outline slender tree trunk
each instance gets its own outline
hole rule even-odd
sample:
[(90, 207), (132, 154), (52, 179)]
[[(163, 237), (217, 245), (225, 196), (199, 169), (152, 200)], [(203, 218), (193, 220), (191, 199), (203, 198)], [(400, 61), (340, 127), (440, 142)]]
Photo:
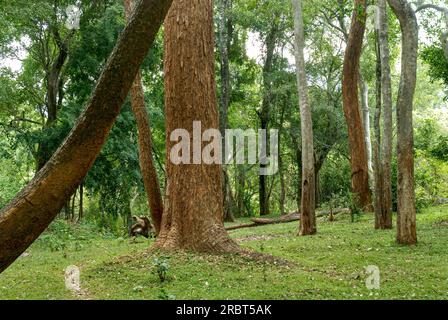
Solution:
[(417, 243), (414, 179), (414, 156), (413, 149), (414, 145), (413, 136), (413, 101), (416, 87), (417, 69), (418, 45), (418, 26), (415, 14), (410, 4), (404, 0), (388, 0), (388, 1), (400, 23), (402, 34), (402, 63), (401, 78), (398, 95), (397, 110), (398, 175), (397, 198), (398, 205), (397, 228), (397, 243), (411, 245)]
[(167, 250), (176, 250), (180, 249), (219, 253), (240, 251), (238, 245), (228, 236), (222, 221), (223, 214), (222, 177), (222, 166), (218, 164), (206, 164), (202, 161), (194, 161), (195, 164), (176, 164), (171, 160), (170, 151), (177, 142), (170, 141), (173, 130), (184, 129), (190, 133), (190, 145), (193, 145), (193, 121), (200, 121), (203, 130), (219, 128), (219, 118), (216, 95), (214, 56), (213, 8), (211, 0), (174, 0), (165, 22), (165, 105), (167, 140), (167, 180), (165, 207), (161, 231), (156, 243), (156, 248)]
[[(228, 110), (230, 103), (230, 72), (229, 53), (233, 28), (232, 20), (228, 16), (228, 11), (231, 7), (231, 0), (219, 0), (219, 19), (218, 23), (219, 27), (219, 35), (220, 65), (221, 81), (220, 104), (220, 129), (222, 137), (225, 137), (225, 132), (228, 125)], [(224, 214), (224, 221), (231, 222), (235, 220), (232, 213), (231, 194), (231, 188), (226, 166), (223, 166), (223, 192)]]
[(381, 126), (382, 102), (382, 74), (379, 39), (378, 29), (375, 34), (376, 38), (376, 106), (374, 118), (374, 122), (375, 140), (373, 149), (374, 157), (374, 172), (375, 176), (374, 180), (375, 186), (375, 198), (374, 202), (375, 216), (375, 229), (382, 229), (384, 224), (383, 213), (383, 202), (384, 192), (383, 187), (384, 183), (383, 176), (383, 169), (381, 165), (381, 159), (382, 155), (381, 148), (382, 143)]
[[(142, 174), (153, 224), (157, 235), (159, 234), (160, 230), (163, 212), (163, 203), (157, 171), (155, 167), (152, 151), (152, 136), (150, 122), (144, 98), (144, 92), (141, 77), (141, 72), (139, 71), (131, 88), (130, 96), (131, 98), (131, 106), (136, 120), (138, 132), (139, 158), (140, 166)], [(126, 17), (128, 21), (132, 12), (134, 0), (124, 0), (125, 5)]]
[(245, 171), (244, 167), (238, 165), (237, 170), (237, 179), (236, 196), (237, 208), (239, 216), (244, 216), (245, 214), (245, 204), (244, 191), (246, 186)]
[(72, 198), (71, 211), (70, 210), (71, 216), (71, 221), (75, 221), (75, 207), (77, 191), (76, 189), (75, 192)]
[(278, 139), (279, 151), (278, 160), (279, 166), (280, 188), (280, 193), (279, 206), (281, 215), (285, 215), (286, 213), (285, 209), (286, 197), (286, 190), (285, 179), (284, 164), (282, 152), (281, 148), (283, 136), (284, 134), (284, 126), (285, 110), (287, 106), (285, 102), (282, 105), (280, 118), (279, 129), (279, 141)]
[(370, 185), (372, 185), (373, 179), (373, 163), (372, 146), (370, 128), (370, 119), (369, 96), (369, 88), (368, 83), (364, 80), (360, 74), (359, 84), (360, 88), (361, 96), (361, 111), (363, 120), (363, 124), (365, 135), (365, 141), (367, 156), (367, 161), (369, 177)]
[(359, 206), (368, 211), (372, 211), (371, 200), (371, 193), (369, 185), (369, 180), (367, 154), (365, 142), (365, 135), (360, 112), (358, 94), (359, 67), (366, 22), (366, 0), (355, 0), (355, 4), (351, 27), (344, 59), (343, 76), (343, 104), (348, 130), (351, 157), (352, 177), (352, 188)]
[[(296, 197), (297, 209), (300, 213), (301, 205), (302, 185), (301, 181), (303, 180), (301, 179), (302, 173), (302, 152), (300, 148), (295, 149), (295, 160), (297, 167), (297, 178), (298, 176), (297, 183), (297, 188)], [(292, 139), (293, 145), (294, 145), (298, 146), (299, 144), (297, 139), (293, 136)]]
[(171, 2), (170, 0), (141, 0), (129, 23), (119, 38), (117, 44), (108, 61), (99, 80), (86, 109), (65, 141), (43, 168), (28, 185), (16, 197), (10, 204), (0, 211), (0, 273), (4, 270), (20, 256), (50, 224), (82, 181), (93, 164), (103, 145), (128, 94), (140, 66), (155, 38)]
[(315, 199), (316, 191), (315, 187), (314, 152), (312, 117), (311, 108), (309, 103), (307, 82), (305, 66), (304, 49), (305, 45), (304, 30), (302, 8), (302, 0), (292, 0), (295, 13), (294, 19), (295, 31), (295, 52), (299, 98), (301, 121), (302, 151), (302, 188), (300, 229), (299, 234), (303, 236), (316, 234)]
[(85, 184), (81, 183), (79, 192), (80, 196), (79, 201), (79, 210), (78, 219), (80, 222), (83, 218), (84, 214), (83, 205), (84, 207), (84, 185)]
[[(263, 87), (264, 91), (261, 110), (259, 114), (261, 129), (267, 131), (268, 129), (270, 118), (270, 108), (272, 92), (272, 72), (274, 60), (274, 54), (278, 30), (276, 25), (273, 25), (265, 40), (266, 48), (266, 57), (263, 69)], [(267, 190), (267, 176), (263, 175), (259, 175), (259, 195), (260, 215), (262, 216), (270, 214)], [(268, 146), (266, 145), (261, 148), (263, 150), (268, 150)], [(262, 164), (260, 166), (263, 167), (266, 165)], [(260, 159), (263, 164), (263, 159)]]
[(381, 69), (381, 92), (383, 108), (383, 135), (381, 139), (381, 158), (380, 156), (381, 169), (382, 187), (381, 222), (379, 227), (382, 229), (393, 229), (392, 208), (392, 159), (393, 153), (392, 149), (393, 139), (393, 116), (392, 87), (390, 61), (389, 36), (387, 5), (387, 0), (379, 0), (379, 50)]

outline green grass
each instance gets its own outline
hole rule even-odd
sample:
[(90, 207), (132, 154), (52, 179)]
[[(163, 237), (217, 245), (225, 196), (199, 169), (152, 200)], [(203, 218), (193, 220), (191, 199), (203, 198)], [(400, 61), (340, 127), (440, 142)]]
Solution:
[[(319, 235), (312, 237), (296, 237), (298, 223), (275, 225), (234, 231), (230, 234), (244, 247), (288, 260), (291, 264), (284, 266), (253, 261), (237, 256), (215, 256), (186, 253), (168, 254), (144, 253), (151, 243), (141, 240), (133, 244), (127, 239), (116, 239), (105, 236), (93, 236), (86, 230), (65, 231), (66, 245), (56, 251), (49, 250), (56, 247), (44, 238), (33, 245), (28, 251), (30, 256), (21, 258), (10, 268), (0, 275), (0, 299), (242, 299), (448, 299), (448, 206), (429, 209), (418, 215), (419, 245), (412, 247), (399, 246), (395, 242), (395, 231), (374, 231), (372, 215), (364, 215), (356, 222), (351, 224), (349, 216), (338, 216), (334, 223), (319, 219)], [(74, 295), (64, 287), (64, 269), (73, 264), (81, 267), (82, 295)], [(365, 285), (365, 268), (369, 265), (379, 266), (381, 273), (381, 290), (369, 291)], [(154, 270), (154, 258), (168, 262), (167, 280), (162, 283)]]

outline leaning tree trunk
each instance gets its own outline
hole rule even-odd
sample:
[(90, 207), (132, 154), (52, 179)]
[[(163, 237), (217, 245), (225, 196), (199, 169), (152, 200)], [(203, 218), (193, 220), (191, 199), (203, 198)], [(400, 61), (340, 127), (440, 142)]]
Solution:
[[(153, 224), (157, 235), (159, 235), (163, 212), (163, 203), (157, 171), (154, 164), (152, 149), (152, 136), (150, 122), (144, 98), (144, 92), (141, 77), (141, 72), (139, 71), (131, 88), (131, 106), (136, 120), (138, 132), (139, 158), (140, 166), (142, 174)], [(133, 8), (133, 0), (124, 0), (125, 5), (126, 17), (128, 21)]]
[[(222, 221), (223, 209), (221, 180), (222, 176), (220, 159), (215, 159), (215, 164), (207, 164), (202, 161), (194, 161), (196, 164), (175, 164), (170, 154), (175, 143), (169, 139), (176, 129), (184, 129), (190, 133), (189, 141), (181, 141), (193, 144), (193, 121), (200, 121), (203, 130), (219, 128), (215, 81), (214, 54), (213, 11), (212, 0), (174, 0), (165, 22), (165, 104), (167, 139), (167, 180), (165, 207), (161, 232), (154, 247), (165, 250), (175, 250), (179, 249), (219, 253), (240, 251), (238, 245), (228, 236)], [(195, 152), (188, 152), (189, 158)], [(195, 154), (195, 158), (200, 154)]]
[(314, 235), (317, 231), (316, 227), (315, 208), (315, 183), (314, 158), (314, 146), (313, 137), (312, 116), (308, 96), (308, 91), (305, 67), (304, 48), (305, 44), (302, 8), (302, 0), (292, 0), (295, 13), (294, 19), (295, 31), (295, 54), (300, 107), (301, 123), (302, 149), (302, 190), (301, 205), (300, 235)]
[(129, 23), (118, 40), (117, 44), (106, 65), (86, 109), (65, 141), (43, 168), (28, 185), (16, 197), (11, 203), (0, 212), (0, 272), (2, 272), (24, 252), (47, 227), (59, 212), (84, 178), (94, 162), (102, 147), (128, 93), (138, 71), (139, 67), (153, 42), (171, 3), (171, 0), (142, 0), (137, 7)]
[(418, 45), (418, 26), (415, 14), (410, 4), (405, 0), (388, 0), (389, 4), (397, 17), (400, 23), (402, 34), (402, 46), (401, 77), (398, 95), (397, 110), (398, 177), (397, 196), (398, 207), (397, 224), (397, 243), (411, 245), (417, 243), (416, 224), (415, 192), (414, 187), (414, 153), (413, 149), (414, 145), (413, 136), (413, 101), (416, 87), (417, 69)]
[(381, 204), (380, 206), (381, 210), (378, 223), (377, 228), (382, 229), (393, 229), (392, 212), (392, 157), (393, 153), (392, 149), (393, 137), (393, 114), (392, 91), (389, 40), (389, 32), (387, 6), (386, 0), (379, 0), (379, 21), (378, 26), (379, 28), (378, 35), (380, 66), (382, 107), (383, 120), (383, 134), (381, 140), (381, 150), (380, 165), (382, 185), (381, 186)]
[(369, 185), (369, 178), (366, 147), (365, 142), (365, 134), (359, 106), (358, 89), (359, 71), (359, 67), (366, 22), (366, 0), (355, 0), (355, 7), (352, 19), (352, 23), (345, 54), (343, 72), (343, 84), (342, 86), (344, 111), (348, 128), (348, 132), (351, 156), (352, 180), (352, 190), (356, 197), (357, 203), (362, 208), (367, 211), (371, 211), (371, 193)]

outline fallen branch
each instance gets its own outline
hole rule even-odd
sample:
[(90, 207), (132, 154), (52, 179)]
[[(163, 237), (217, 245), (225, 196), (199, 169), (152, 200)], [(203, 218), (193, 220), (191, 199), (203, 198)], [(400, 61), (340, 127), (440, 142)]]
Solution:
[[(251, 219), (251, 223), (242, 224), (228, 227), (225, 229), (228, 231), (246, 228), (260, 227), (260, 226), (276, 224), (285, 223), (295, 222), (300, 220), (300, 213), (295, 212), (287, 215), (276, 218), (269, 219), (265, 218), (255, 218)], [(335, 209), (331, 211), (329, 210), (324, 211), (320, 211), (316, 213), (316, 217), (321, 217), (333, 214), (334, 215), (344, 213), (350, 213), (350, 209), (346, 208), (341, 208), (339, 209)]]

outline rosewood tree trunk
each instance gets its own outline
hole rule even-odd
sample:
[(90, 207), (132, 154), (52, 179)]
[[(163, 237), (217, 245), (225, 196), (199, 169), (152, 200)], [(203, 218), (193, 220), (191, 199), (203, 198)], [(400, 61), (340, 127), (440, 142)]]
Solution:
[(305, 44), (304, 31), (302, 8), (302, 0), (293, 0), (295, 33), (295, 46), (296, 68), (298, 86), (301, 121), (302, 151), (302, 190), (301, 205), (300, 235), (314, 235), (317, 231), (316, 227), (315, 206), (315, 185), (314, 148), (312, 115), (309, 102), (307, 82), (305, 66), (304, 49)]
[(0, 212), (0, 272), (2, 272), (24, 252), (47, 227), (59, 212), (84, 178), (94, 162), (104, 143), (126, 98), (140, 66), (155, 38), (171, 3), (171, 0), (141, 0), (127, 26), (121, 35), (102, 73), (86, 109), (81, 115), (72, 131), (61, 146), (43, 168), (28, 185), (16, 197), (13, 201)]
[(365, 142), (365, 135), (362, 118), (360, 113), (358, 89), (359, 75), (359, 67), (366, 22), (366, 0), (355, 0), (355, 7), (352, 19), (352, 23), (345, 54), (343, 72), (343, 104), (348, 130), (351, 157), (352, 179), (352, 188), (359, 206), (367, 211), (372, 211), (371, 200), (371, 193), (369, 185), (369, 177), (367, 153)]
[(397, 110), (398, 175), (397, 198), (398, 205), (397, 226), (397, 243), (411, 245), (417, 243), (416, 222), (415, 194), (414, 185), (414, 168), (413, 113), (413, 101), (416, 87), (417, 69), (418, 45), (418, 26), (415, 14), (410, 4), (404, 0), (388, 0), (389, 4), (397, 17), (400, 23), (402, 34), (402, 46), (401, 77), (398, 95)]
[[(157, 235), (159, 235), (163, 212), (163, 202), (161, 194), (157, 171), (154, 163), (152, 151), (152, 136), (150, 122), (144, 98), (144, 92), (141, 77), (141, 72), (139, 71), (131, 88), (130, 96), (131, 98), (131, 107), (135, 117), (138, 131), (139, 159), (144, 184), (153, 224)], [(132, 12), (134, 0), (125, 0), (124, 3), (125, 4), (126, 18), (128, 20)]]
[(219, 129), (218, 110), (216, 96), (214, 57), (213, 8), (212, 0), (174, 0), (165, 22), (165, 101), (167, 141), (167, 181), (165, 207), (161, 230), (155, 247), (164, 250), (188, 250), (219, 253), (240, 251), (238, 245), (228, 236), (222, 221), (223, 212), (222, 177), (222, 166), (218, 164), (206, 164), (202, 161), (198, 164), (174, 164), (170, 158), (170, 151), (177, 142), (170, 141), (171, 133), (177, 129), (186, 129), (190, 134), (190, 145), (193, 146), (193, 121), (200, 121), (202, 130)]

